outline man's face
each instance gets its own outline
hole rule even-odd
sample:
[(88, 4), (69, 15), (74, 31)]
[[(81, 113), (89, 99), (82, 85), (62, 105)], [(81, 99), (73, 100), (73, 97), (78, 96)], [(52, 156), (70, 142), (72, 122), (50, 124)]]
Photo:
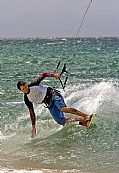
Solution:
[(22, 84), (20, 87), (20, 89), (22, 92), (27, 94), (29, 91), (28, 85), (26, 84)]

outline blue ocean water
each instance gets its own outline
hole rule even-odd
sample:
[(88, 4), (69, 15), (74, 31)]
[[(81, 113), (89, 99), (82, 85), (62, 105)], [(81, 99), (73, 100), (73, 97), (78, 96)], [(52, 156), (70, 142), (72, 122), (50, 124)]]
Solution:
[[(119, 38), (85, 38), (79, 39), (69, 38), (61, 39), (57, 38), (55, 39), (0, 39), (0, 75), (1, 79), (0, 88), (0, 103), (1, 149), (0, 160), (1, 168), (20, 169), (28, 170), (33, 169), (41, 170), (42, 169), (48, 169), (50, 173), (54, 171), (59, 172), (65, 171), (74, 173), (81, 172), (102, 173), (106, 172), (111, 173), (119, 173)], [(52, 72), (60, 60), (61, 64), (58, 71), (60, 72), (65, 62), (67, 64), (68, 72), (68, 81), (64, 92), (61, 86), (60, 82), (52, 78), (46, 78), (42, 83), (49, 86), (55, 87), (60, 90), (65, 99), (67, 105), (78, 109), (83, 112), (91, 114), (92, 112), (96, 112), (97, 114), (90, 128), (86, 128), (80, 127), (76, 124), (67, 125), (63, 127), (57, 124), (54, 121), (46, 108), (42, 105), (34, 105), (37, 118), (37, 135), (35, 139), (30, 139), (31, 131), (31, 124), (28, 111), (23, 102), (23, 95), (17, 89), (16, 84), (18, 80), (23, 80), (29, 83), (33, 80), (37, 78), (40, 73), (47, 71)], [(65, 81), (65, 76), (63, 76), (61, 80)], [(67, 115), (67, 117), (75, 115)]]

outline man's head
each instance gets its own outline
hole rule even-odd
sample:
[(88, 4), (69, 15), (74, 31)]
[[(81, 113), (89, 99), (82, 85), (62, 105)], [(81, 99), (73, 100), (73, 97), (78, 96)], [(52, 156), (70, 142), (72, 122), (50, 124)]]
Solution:
[(18, 81), (17, 86), (18, 89), (24, 93), (28, 94), (29, 92), (29, 88), (27, 84), (23, 81)]

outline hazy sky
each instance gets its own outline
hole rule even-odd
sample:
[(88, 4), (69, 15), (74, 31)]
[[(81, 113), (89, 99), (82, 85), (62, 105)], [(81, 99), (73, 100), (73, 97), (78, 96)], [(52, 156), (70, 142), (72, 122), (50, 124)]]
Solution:
[[(90, 0), (0, 0), (0, 38), (9, 37), (37, 37), (70, 37), (75, 36), (81, 21), (81, 20)], [(88, 36), (92, 37), (105, 36), (119, 36), (119, 0), (93, 0), (90, 10), (89, 10), (81, 30), (80, 31), (79, 36), (82, 37)]]

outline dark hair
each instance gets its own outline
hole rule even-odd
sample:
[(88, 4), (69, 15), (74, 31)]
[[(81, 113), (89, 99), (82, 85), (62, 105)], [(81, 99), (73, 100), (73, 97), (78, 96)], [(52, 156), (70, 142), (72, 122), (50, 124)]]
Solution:
[(22, 85), (23, 85), (27, 84), (23, 81), (18, 81), (17, 86), (18, 89), (21, 90), (20, 87)]

